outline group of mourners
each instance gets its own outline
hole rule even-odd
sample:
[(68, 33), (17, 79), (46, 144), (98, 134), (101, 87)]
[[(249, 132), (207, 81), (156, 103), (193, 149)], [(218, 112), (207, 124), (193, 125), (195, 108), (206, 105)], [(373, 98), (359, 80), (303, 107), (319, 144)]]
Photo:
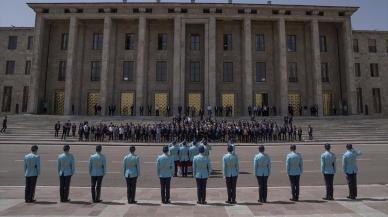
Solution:
[[(178, 176), (178, 167), (180, 167), (180, 174), (184, 177), (188, 177), (190, 167), (192, 171), (191, 175), (196, 179), (198, 204), (207, 204), (206, 197), (206, 187), (208, 178), (211, 177), (212, 172), (211, 159), (209, 155), (212, 147), (205, 139), (199, 142), (195, 139), (189, 144), (186, 140), (179, 144), (175, 139), (171, 144), (167, 145), (162, 148), (162, 154), (158, 156), (156, 165), (157, 175), (160, 179), (161, 195), (161, 202), (165, 204), (171, 203), (170, 196), (170, 185), (172, 177)], [(226, 204), (236, 204), (236, 195), (237, 181), (239, 174), (239, 157), (233, 140), (227, 144), (227, 152), (222, 159), (222, 166), (223, 176), (226, 180), (227, 196)], [(70, 146), (66, 144), (63, 148), (63, 153), (58, 156), (57, 161), (57, 171), (60, 182), (60, 202), (70, 202), (69, 195), (71, 177), (75, 174), (75, 158), (70, 152)], [(261, 144), (253, 159), (253, 172), (257, 179), (259, 190), (259, 195), (258, 202), (263, 203), (267, 203), (268, 179), (271, 173), (271, 158), (265, 151), (265, 147)], [(92, 201), (96, 203), (101, 202), (101, 191), (102, 181), (107, 172), (106, 163), (106, 158), (102, 152), (102, 145), (96, 145), (96, 153), (91, 155), (89, 159), (89, 174), (91, 177), (91, 189)], [(127, 200), (130, 205), (138, 202), (135, 200), (137, 179), (141, 174), (140, 166), (141, 162), (139, 156), (135, 154), (136, 146), (130, 146), (128, 155), (123, 158), (122, 172), (127, 184)], [(37, 178), (40, 174), (40, 158), (38, 154), (38, 146), (34, 144), (31, 148), (31, 153), (26, 155), (24, 159), (24, 170), (26, 179), (25, 196), (25, 202), (30, 203), (35, 202), (35, 189)], [(289, 200), (294, 201), (299, 201), (299, 185), (300, 177), (303, 172), (303, 159), (301, 154), (296, 151), (296, 145), (290, 145), (290, 152), (287, 156), (285, 161), (286, 169), (290, 182), (292, 196)], [(358, 170), (356, 159), (361, 153), (353, 148), (352, 144), (346, 144), (346, 151), (342, 157), (342, 166), (348, 182), (349, 190), (348, 198), (354, 200), (357, 196), (357, 187), (356, 178)], [(334, 195), (333, 180), (336, 173), (336, 156), (331, 150), (330, 144), (324, 144), (325, 151), (321, 154), (321, 169), (326, 185), (326, 194), (323, 200), (334, 200)]]
[[(69, 122), (62, 124), (58, 121), (54, 126), (55, 132), (55, 137), (59, 137), (59, 133), (62, 126), (62, 134), (61, 139), (65, 140), (67, 136), (78, 137), (79, 141), (96, 141), (100, 142), (109, 141), (150, 142), (154, 142), (158, 143), (171, 141), (174, 137), (180, 140), (192, 141), (195, 138), (207, 138), (212, 142), (226, 142), (235, 137), (237, 142), (244, 143), (272, 142), (285, 141), (302, 141), (303, 129), (293, 124), (292, 117), (285, 117), (283, 123), (277, 123), (276, 121), (263, 119), (264, 120), (238, 121), (219, 121), (210, 119), (202, 120), (198, 120), (186, 119), (182, 121), (175, 120), (155, 123), (136, 123), (116, 124), (112, 122), (108, 124), (106, 123), (91, 124), (87, 121), (78, 124)], [(308, 139), (312, 140), (312, 127), (308, 125)]]

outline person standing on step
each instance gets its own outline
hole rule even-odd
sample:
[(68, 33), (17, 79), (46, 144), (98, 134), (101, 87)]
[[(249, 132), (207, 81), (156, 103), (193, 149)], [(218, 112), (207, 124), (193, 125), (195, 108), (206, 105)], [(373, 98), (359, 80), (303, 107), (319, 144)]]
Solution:
[(200, 146), (199, 149), (199, 154), (193, 158), (193, 175), (196, 179), (197, 189), (197, 197), (198, 199), (197, 204), (207, 204), (206, 199), (206, 188), (207, 180), (210, 175), (211, 171), (211, 166), (210, 161), (208, 157), (204, 155), (205, 150), (204, 146)]
[(237, 155), (235, 154), (234, 149), (234, 145), (229, 144), (227, 148), (228, 153), (224, 155), (222, 160), (223, 164), (223, 177), (225, 178), (226, 182), (228, 198), (227, 202), (226, 200), (225, 202), (229, 204), (236, 204), (236, 188), (237, 180), (239, 172), (239, 160)]
[(287, 155), (286, 164), (286, 170), (289, 177), (290, 182), (291, 186), (292, 196), (291, 201), (298, 201), (299, 199), (300, 176), (303, 172), (303, 160), (301, 154), (296, 152), (296, 145), (291, 145), (290, 148), (291, 152)]
[(325, 152), (321, 154), (321, 171), (324, 177), (326, 189), (326, 196), (322, 199), (327, 200), (334, 200), (333, 193), (333, 184), (334, 176), (336, 172), (336, 158), (335, 154), (330, 151), (331, 147), (331, 145), (330, 144), (326, 144), (324, 145), (325, 149)]
[(74, 157), (70, 152), (69, 154), (70, 149), (70, 145), (64, 145), (63, 149), (64, 153), (63, 153), (58, 156), (57, 163), (57, 169), (60, 180), (60, 198), (61, 202), (70, 202), (69, 196), (70, 188), (70, 184), (72, 175), (74, 175), (75, 171), (75, 162)]
[(102, 149), (102, 145), (97, 145), (96, 148), (96, 153), (90, 156), (89, 161), (89, 174), (91, 177), (91, 191), (92, 199), (94, 203), (98, 203), (102, 201), (100, 198), (101, 192), (101, 186), (103, 178), (106, 173), (106, 160), (105, 156), (101, 153)]
[(36, 201), (35, 198), (35, 190), (36, 186), (37, 178), (40, 174), (40, 157), (37, 153), (38, 149), (38, 145), (33, 145), (31, 148), (31, 153), (25, 155), (24, 160), (24, 173), (26, 181), (25, 190), (25, 202), (28, 203), (32, 203)]
[(160, 179), (161, 191), (161, 196), (162, 202), (163, 204), (167, 204), (171, 203), (170, 198), (170, 188), (171, 178), (174, 174), (174, 162), (173, 157), (172, 157), (168, 154), (169, 152), (169, 147), (164, 145), (163, 150), (163, 154), (158, 157), (157, 160), (157, 174)]
[(6, 115), (3, 120), (2, 129), (1, 128), (0, 133), (5, 133), (7, 128), (7, 124), (8, 120)]
[(343, 171), (346, 176), (347, 181), (349, 189), (349, 194), (346, 198), (354, 200), (357, 198), (357, 176), (358, 170), (357, 161), (357, 157), (361, 155), (361, 152), (358, 150), (353, 149), (353, 148), (352, 144), (347, 144), (346, 147), (347, 151), (343, 154), (342, 161)]
[(264, 145), (260, 145), (259, 148), (259, 152), (254, 158), (254, 165), (253, 163), (254, 172), (255, 176), (256, 176), (259, 187), (259, 198), (258, 202), (265, 203), (267, 202), (267, 193), (268, 189), (267, 184), (268, 178), (270, 174), (271, 170), (271, 160), (268, 154), (264, 153), (265, 149)]
[(131, 204), (137, 203), (136, 199), (135, 201), (136, 187), (137, 179), (140, 175), (140, 165), (139, 158), (135, 153), (135, 146), (131, 146), (129, 150), (131, 152), (126, 156), (124, 157), (123, 164), (123, 170), (127, 185), (127, 195), (128, 203)]

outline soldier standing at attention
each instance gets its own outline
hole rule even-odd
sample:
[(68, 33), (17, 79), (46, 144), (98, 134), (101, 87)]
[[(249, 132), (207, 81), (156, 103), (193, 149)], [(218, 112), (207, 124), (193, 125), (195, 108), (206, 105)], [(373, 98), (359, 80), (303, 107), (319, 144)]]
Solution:
[(349, 196), (346, 197), (349, 199), (355, 200), (357, 197), (357, 174), (358, 170), (357, 161), (357, 157), (361, 155), (361, 151), (353, 149), (352, 144), (347, 144), (346, 147), (347, 151), (343, 154), (342, 163), (343, 167), (343, 171), (346, 176), (348, 184), (349, 190)]
[(106, 160), (105, 156), (101, 153), (102, 149), (102, 145), (97, 145), (96, 148), (96, 153), (90, 156), (89, 161), (89, 173), (91, 177), (91, 189), (92, 199), (94, 203), (97, 203), (103, 201), (100, 199), (101, 191), (101, 186), (103, 178), (106, 173)]
[[(197, 140), (198, 139), (194, 138), (190, 148), (189, 149), (189, 156), (190, 162), (189, 160), (189, 165), (192, 166), (193, 160), (195, 156), (199, 154), (197, 142)], [(194, 178), (194, 173), (192, 173), (192, 174)]]
[(287, 173), (288, 174), (291, 186), (292, 196), (291, 201), (298, 201), (299, 199), (299, 188), (300, 176), (303, 172), (303, 160), (301, 154), (296, 152), (296, 146), (291, 144), (290, 148), (291, 152), (287, 155), (286, 163), (286, 167)]
[(131, 152), (126, 156), (124, 157), (123, 164), (123, 170), (127, 185), (127, 195), (128, 203), (131, 204), (138, 203), (135, 199), (137, 177), (140, 176), (140, 167), (139, 158), (135, 153), (135, 146), (131, 146), (129, 150)]
[(197, 187), (197, 197), (198, 199), (197, 204), (207, 204), (206, 199), (206, 188), (207, 180), (211, 172), (211, 166), (209, 158), (203, 154), (205, 150), (204, 146), (200, 146), (199, 149), (199, 154), (193, 158), (193, 175), (196, 179)]
[(254, 166), (253, 164), (254, 172), (255, 176), (256, 176), (259, 187), (259, 198), (258, 202), (265, 203), (267, 202), (267, 188), (268, 190), (267, 184), (268, 178), (270, 174), (271, 170), (271, 160), (269, 156), (265, 153), (264, 154), (265, 148), (262, 144), (259, 147), (259, 152), (254, 158)]
[(25, 194), (25, 202), (28, 203), (32, 203), (36, 201), (34, 198), (37, 179), (37, 178), (40, 174), (40, 157), (41, 156), (37, 155), (38, 147), (37, 145), (33, 145), (31, 148), (31, 153), (25, 155), (24, 160), (24, 174), (26, 179)]
[(163, 149), (163, 154), (158, 157), (157, 160), (157, 174), (160, 179), (161, 191), (161, 196), (162, 202), (163, 204), (167, 204), (171, 203), (170, 198), (170, 189), (171, 177), (173, 176), (174, 172), (174, 161), (172, 157), (168, 155), (169, 150), (169, 146), (164, 146)]
[(171, 144), (169, 148), (170, 154), (172, 157), (173, 158), (175, 167), (174, 172), (174, 177), (178, 176), (177, 175), (179, 163), (179, 148), (177, 144), (177, 142), (175, 139)]
[(61, 202), (68, 202), (71, 200), (67, 197), (69, 197), (70, 187), (71, 178), (72, 176), (75, 172), (75, 162), (74, 157), (70, 152), (69, 154), (70, 149), (70, 145), (64, 145), (63, 149), (64, 153), (59, 155), (57, 161), (57, 166), (58, 174), (60, 178), (60, 196)]
[(323, 200), (334, 200), (333, 195), (333, 182), (334, 176), (336, 172), (336, 158), (335, 154), (330, 151), (331, 147), (331, 145), (329, 144), (325, 144), (325, 152), (321, 154), (321, 171), (324, 177), (326, 188), (326, 197), (323, 198)]
[(189, 146), (188, 148), (186, 140), (184, 140), (179, 150), (179, 158), (180, 162), (181, 170), (182, 177), (187, 177), (188, 170), (189, 156)]
[(230, 204), (236, 204), (236, 188), (237, 180), (239, 172), (239, 161), (238, 157), (234, 152), (234, 146), (232, 145), (228, 145), (227, 149), (228, 153), (223, 156), (223, 175), (226, 180), (227, 192), (228, 196), (228, 200), (224, 202)]

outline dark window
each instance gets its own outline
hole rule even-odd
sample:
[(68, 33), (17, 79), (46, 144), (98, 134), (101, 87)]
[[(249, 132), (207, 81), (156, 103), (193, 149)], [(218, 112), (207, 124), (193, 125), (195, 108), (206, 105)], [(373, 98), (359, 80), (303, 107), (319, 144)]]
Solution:
[(326, 36), (322, 36), (324, 35), (320, 36), (320, 51), (323, 52), (327, 52), (327, 45)]
[(167, 81), (167, 62), (165, 61), (158, 61), (156, 64), (156, 81)]
[(145, 11), (145, 13), (152, 13), (152, 8), (146, 8)]
[(123, 80), (126, 81), (133, 81), (134, 79), (134, 62), (132, 61), (124, 61), (123, 64)]
[(2, 108), (2, 112), (9, 112), (11, 111), (12, 95), (12, 87), (8, 86), (5, 86), (4, 89), (3, 93)]
[(133, 8), (132, 12), (133, 10), (133, 13), (140, 13), (140, 12), (139, 8)]
[(92, 61), (91, 64), (91, 81), (100, 81), (101, 71), (101, 62), (99, 61)]
[(286, 10), (284, 14), (287, 15), (291, 15), (291, 11), (290, 10)]
[(28, 102), (29, 92), (29, 88), (28, 86), (24, 86), (23, 91), (23, 95), (22, 108), (22, 112), (27, 112)]
[(386, 41), (385, 39), (386, 47), (386, 51), (388, 54), (388, 38)]
[(32, 50), (33, 46), (33, 36), (28, 36), (27, 48), (28, 50)]
[(200, 62), (191, 62), (190, 65), (190, 74), (191, 82), (199, 82), (200, 80)]
[(158, 36), (158, 50), (167, 50), (167, 33), (159, 33)]
[(9, 50), (13, 50), (17, 48), (17, 36), (9, 36), (8, 47)]
[(216, 9), (215, 13), (222, 13), (222, 9)]
[(224, 34), (223, 40), (223, 44), (224, 50), (232, 50), (232, 34)]
[(251, 12), (251, 14), (257, 14), (257, 10), (256, 9), (252, 9)]
[(381, 113), (381, 103), (380, 88), (372, 88), (373, 102), (374, 108), (374, 112), (377, 113)]
[(256, 82), (265, 82), (266, 80), (266, 64), (262, 62), (257, 62), (256, 65)]
[(329, 74), (328, 63), (322, 63), (321, 66), (321, 76), (322, 82), (329, 82)]
[(181, 11), (181, 13), (187, 13), (188, 11), (188, 9), (186, 8), (182, 8)]
[(76, 12), (79, 13), (83, 13), (83, 9), (77, 9)]
[(363, 113), (363, 106), (364, 108), (363, 103), (362, 92), (362, 88), (356, 88), (357, 100), (357, 112), (360, 113), (358, 114)]
[(370, 66), (371, 77), (379, 77), (379, 68), (377, 63), (371, 63)]
[(357, 53), (359, 52), (359, 48), (358, 39), (353, 39), (353, 51)]
[(355, 72), (355, 77), (361, 77), (361, 68), (360, 63), (355, 63), (354, 67), (355, 69), (354, 68)]
[(238, 9), (238, 14), (244, 14), (245, 12), (245, 10), (243, 9)]
[(369, 52), (372, 53), (376, 53), (377, 51), (376, 40), (374, 39), (369, 39), (368, 42)]
[(68, 8), (64, 9), (64, 13), (70, 13), (70, 9), (66, 9)]
[(15, 61), (13, 60), (8, 60), (6, 63), (6, 69), (5, 74), (14, 74), (15, 70)]
[(66, 61), (61, 61), (59, 62), (58, 71), (58, 81), (65, 81), (66, 77)]
[(175, 9), (171, 8), (169, 8), (168, 11), (168, 13), (175, 13)]
[(298, 82), (297, 69), (297, 63), (291, 62), (289, 63), (288, 64), (288, 81), (291, 82)]
[(112, 13), (117, 13), (117, 8), (111, 8), (110, 11)]
[(203, 13), (210, 13), (210, 9), (205, 8), (204, 10), (203, 8)]
[(265, 39), (263, 34), (257, 34), (256, 37), (256, 51), (261, 52), (265, 51)]
[(98, 11), (98, 13), (105, 13), (104, 9), (103, 8), (99, 8)]
[(223, 67), (223, 81), (226, 82), (233, 82), (233, 63), (231, 62), (224, 62)]
[(127, 33), (125, 36), (125, 49), (128, 50), (135, 50), (135, 37), (133, 33)]
[(29, 75), (31, 70), (31, 61), (29, 60), (28, 59), (25, 63), (25, 75)]
[(194, 35), (191, 35), (191, 50), (200, 50), (200, 36), (196, 34), (192, 34)]
[(95, 50), (102, 50), (103, 46), (103, 34), (101, 33), (94, 33), (93, 36), (93, 45), (92, 49)]
[(68, 48), (68, 35), (69, 37), (68, 33), (62, 33), (61, 42), (61, 50), (67, 50)]
[(296, 52), (296, 35), (288, 35), (287, 38), (287, 46), (288, 52)]

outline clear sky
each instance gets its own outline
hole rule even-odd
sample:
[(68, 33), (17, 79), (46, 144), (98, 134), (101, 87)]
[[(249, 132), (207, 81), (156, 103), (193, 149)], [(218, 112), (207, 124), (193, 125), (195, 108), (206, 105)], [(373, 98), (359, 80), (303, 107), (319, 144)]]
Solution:
[[(388, 31), (388, 0), (272, 0), (272, 4), (295, 4), (330, 5), (358, 6), (360, 7), (359, 11), (354, 14), (352, 19), (353, 23), (353, 29), (364, 30), (384, 30)], [(9, 26), (13, 25), (18, 27), (23, 26), (34, 26), (34, 13), (26, 4), (26, 2), (123, 2), (120, 0), (0, 0), (0, 26)], [(233, 2), (250, 3), (266, 3), (266, 0), (233, 0)], [(196, 0), (196, 2), (226, 2), (229, 0)], [(163, 2), (190, 2), (190, 0), (160, 0)], [(136, 2), (154, 2), (157, 0), (136, 0)], [(134, 0), (128, 0), (129, 3)]]

